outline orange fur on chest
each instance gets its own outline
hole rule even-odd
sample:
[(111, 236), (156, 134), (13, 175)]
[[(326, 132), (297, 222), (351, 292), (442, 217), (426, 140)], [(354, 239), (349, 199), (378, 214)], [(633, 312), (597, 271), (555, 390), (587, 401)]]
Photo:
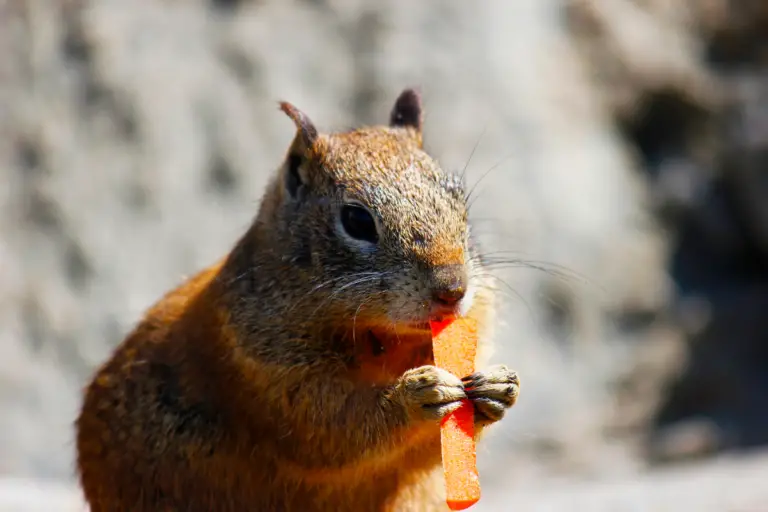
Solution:
[(391, 384), (407, 370), (429, 364), (433, 364), (433, 358), (430, 331), (422, 331), (399, 332), (389, 328), (373, 328), (359, 333), (353, 337), (352, 353), (353, 361), (350, 376), (354, 381), (384, 385)]

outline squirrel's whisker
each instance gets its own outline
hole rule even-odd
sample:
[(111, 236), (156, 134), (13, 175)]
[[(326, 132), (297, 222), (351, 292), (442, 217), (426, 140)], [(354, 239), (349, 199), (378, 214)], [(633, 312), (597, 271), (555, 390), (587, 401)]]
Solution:
[(513, 296), (521, 301), (525, 306), (528, 312), (529, 317), (534, 321), (535, 316), (532, 308), (522, 295), (517, 291), (503, 279), (489, 271), (480, 271), (473, 274), (475, 277), (490, 278), (494, 280), (495, 282), (504, 286), (506, 290), (501, 290), (497, 287), (493, 288), (498, 292), (510, 293), (510, 299)]
[(474, 203), (475, 197), (473, 197), (473, 194), (479, 184), (486, 178), (495, 170), (508, 160), (514, 156), (518, 152), (512, 152), (493, 165), (486, 171), (481, 175), (466, 194), (466, 199), (468, 203), (467, 206), (468, 211)]
[(313, 318), (322, 307), (333, 300), (343, 291), (353, 286), (363, 284), (369, 282), (374, 282), (383, 277), (379, 274), (371, 276), (367, 276), (353, 281), (346, 284), (335, 290), (325, 299), (320, 303), (310, 315), (309, 318)]
[(315, 286), (307, 293), (302, 296), (301, 298), (294, 302), (285, 314), (287, 315), (296, 309), (297, 306), (314, 297), (314, 294), (323, 288), (339, 281), (354, 279), (363, 276), (373, 276), (382, 277), (382, 272), (359, 272), (348, 276), (339, 276), (326, 280)]
[(487, 130), (488, 125), (486, 124), (478, 137), (464, 166), (461, 173), (461, 179), (464, 183), (466, 175), (466, 172), (473, 157), (480, 144), (481, 141), (485, 134)]

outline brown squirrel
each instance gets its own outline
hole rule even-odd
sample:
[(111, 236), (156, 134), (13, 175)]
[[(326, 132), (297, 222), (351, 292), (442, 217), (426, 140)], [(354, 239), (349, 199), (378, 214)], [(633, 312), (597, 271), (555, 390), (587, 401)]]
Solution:
[(464, 314), (477, 319), (486, 339), (493, 319), (493, 293), (468, 227), (466, 194), (462, 179), (443, 172), (422, 147), (422, 108), (419, 92), (408, 88), (396, 100), (388, 126), (368, 127), (343, 133), (321, 134), (306, 115), (286, 102), (280, 108), (294, 121), (298, 132), (277, 175), (271, 180), (254, 223), (224, 260), (198, 274), (158, 301), (90, 382), (76, 426), (79, 476), (92, 512), (226, 511), (414, 511), (445, 510), (438, 420), (468, 397), (475, 402), (477, 429), (500, 419), (517, 398), (520, 380), (505, 365), (467, 376), (456, 376), (433, 366), (429, 319)]

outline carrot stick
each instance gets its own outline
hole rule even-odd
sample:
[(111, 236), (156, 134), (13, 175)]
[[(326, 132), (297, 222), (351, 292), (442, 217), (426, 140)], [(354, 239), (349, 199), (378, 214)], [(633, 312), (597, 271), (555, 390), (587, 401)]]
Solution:
[[(474, 407), (469, 399), (463, 401), (459, 408), (445, 417), (441, 424), (441, 437), (442, 459), (445, 476), (448, 507), (452, 510), (463, 510), (475, 504), (480, 498), (480, 487), (476, 464), (476, 450), (474, 438)], [(474, 372), (474, 365), (477, 348), (477, 323), (468, 317), (440, 322), (431, 322), (433, 349), (435, 364), (461, 378)]]

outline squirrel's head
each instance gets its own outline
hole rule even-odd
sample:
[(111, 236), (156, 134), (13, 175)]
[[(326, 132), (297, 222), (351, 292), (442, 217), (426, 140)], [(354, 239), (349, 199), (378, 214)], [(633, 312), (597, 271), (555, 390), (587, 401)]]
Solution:
[(346, 315), (358, 325), (392, 325), (422, 329), (430, 318), (466, 313), (473, 300), (473, 282), (479, 265), (470, 250), (466, 195), (462, 180), (443, 171), (422, 148), (422, 101), (417, 90), (407, 89), (401, 93), (392, 110), (388, 125), (330, 134), (320, 133), (306, 115), (288, 103), (281, 103), (281, 109), (295, 122), (297, 133), (280, 172), (276, 201), (272, 206), (281, 233), (287, 234), (286, 243), (296, 272), (308, 277), (306, 295), (316, 295), (313, 301), (322, 307), (321, 315)]

